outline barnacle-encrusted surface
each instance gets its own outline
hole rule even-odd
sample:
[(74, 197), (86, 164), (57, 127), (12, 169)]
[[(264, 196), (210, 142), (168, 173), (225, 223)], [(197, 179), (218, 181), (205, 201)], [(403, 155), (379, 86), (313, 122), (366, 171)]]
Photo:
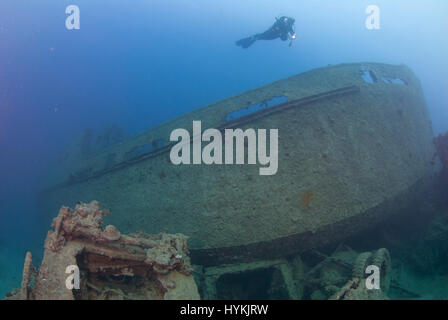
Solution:
[[(113, 212), (126, 213), (112, 215), (107, 221), (127, 233), (137, 229), (150, 233), (156, 233), (163, 229), (176, 230), (190, 236), (189, 246), (194, 264), (209, 266), (275, 259), (336, 243), (399, 214), (408, 214), (437, 167), (430, 164), (434, 152), (433, 133), (420, 83), (411, 70), (405, 66), (373, 63), (356, 63), (330, 66), (314, 70), (230, 97), (171, 120), (101, 152), (96, 152), (87, 157), (73, 155), (54, 167), (46, 178), (48, 184), (42, 200), (43, 212), (50, 212), (57, 202), (73, 205), (76, 201), (90, 199), (92, 195)], [(278, 129), (278, 171), (276, 175), (259, 177), (259, 165), (173, 165), (168, 157), (173, 144), (169, 140), (171, 132), (180, 127), (191, 131), (192, 121), (200, 119), (202, 128)], [(246, 111), (253, 105), (269, 101), (275, 97), (288, 100), (274, 107), (264, 108), (243, 118), (226, 121), (229, 114)], [(372, 73), (378, 81), (367, 84), (362, 76), (364, 72)], [(384, 81), (382, 77), (401, 79), (401, 84)]]

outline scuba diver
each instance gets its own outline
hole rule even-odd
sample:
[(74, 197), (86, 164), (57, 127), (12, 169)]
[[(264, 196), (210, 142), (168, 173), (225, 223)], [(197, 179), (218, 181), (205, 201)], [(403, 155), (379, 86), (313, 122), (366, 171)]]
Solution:
[(290, 39), (289, 47), (292, 45), (292, 41), (296, 39), (294, 28), (295, 19), (290, 17), (283, 16), (275, 19), (276, 21), (267, 31), (236, 41), (236, 45), (241, 47), (245, 49), (251, 46), (255, 41), (260, 40), (273, 40), (279, 38), (283, 41)]

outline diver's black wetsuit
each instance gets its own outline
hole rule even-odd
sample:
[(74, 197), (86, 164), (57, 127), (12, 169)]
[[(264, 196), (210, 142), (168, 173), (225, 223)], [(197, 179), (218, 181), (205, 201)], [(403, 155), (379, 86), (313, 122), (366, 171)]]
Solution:
[(251, 46), (255, 41), (260, 40), (271, 40), (279, 38), (283, 41), (286, 41), (290, 35), (292, 37), (295, 33), (294, 32), (294, 23), (296, 19), (284, 16), (277, 19), (273, 26), (266, 31), (262, 33), (253, 35), (253, 36), (242, 39), (236, 42), (236, 45), (241, 47), (245, 49)]

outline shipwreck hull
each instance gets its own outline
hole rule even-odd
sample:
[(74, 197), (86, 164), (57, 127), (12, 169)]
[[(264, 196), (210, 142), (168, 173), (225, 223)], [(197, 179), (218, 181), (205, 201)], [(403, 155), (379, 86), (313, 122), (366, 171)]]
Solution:
[[(237, 95), (194, 111), (140, 134), (125, 142), (91, 156), (71, 155), (48, 175), (48, 183), (42, 194), (42, 211), (50, 219), (61, 205), (74, 206), (78, 201), (87, 202), (95, 199), (114, 213), (106, 222), (116, 225), (124, 232), (158, 233), (163, 230), (188, 235), (193, 263), (207, 266), (283, 256), (340, 240), (408, 209), (417, 198), (420, 190), (432, 174), (431, 159), (434, 153), (433, 132), (419, 81), (408, 67), (368, 63), (332, 66), (314, 70)], [(173, 165), (169, 159), (171, 130), (184, 128), (192, 132), (192, 120), (202, 120), (202, 128), (279, 129), (278, 173), (272, 176), (259, 176), (259, 165)], [(265, 107), (256, 109), (244, 109), (264, 101)], [(273, 99), (281, 102), (273, 106), (267, 103)], [(242, 116), (238, 116), (239, 109), (243, 109)]]

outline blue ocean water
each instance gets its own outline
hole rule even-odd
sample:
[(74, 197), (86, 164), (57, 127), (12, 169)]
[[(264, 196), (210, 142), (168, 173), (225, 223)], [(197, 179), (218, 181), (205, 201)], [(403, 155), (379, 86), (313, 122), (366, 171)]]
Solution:
[[(35, 203), (36, 191), (47, 167), (75, 135), (86, 128), (100, 128), (112, 123), (118, 124), (132, 135), (206, 104), (285, 77), (330, 64), (367, 61), (409, 65), (421, 80), (436, 134), (448, 130), (448, 59), (447, 22), (448, 2), (441, 0), (378, 0), (374, 2), (361, 0), (334, 1), (330, 0), (296, 1), (238, 0), (135, 0), (131, 1), (45, 0), (37, 2), (22, 0), (1, 0), (0, 5), (0, 296), (19, 284), (23, 259), (26, 249), (40, 254), (46, 226), (41, 226)], [(295, 16), (297, 38), (291, 47), (279, 40), (258, 42), (245, 51), (234, 44), (235, 40), (263, 31), (273, 24), (275, 16)], [(381, 10), (381, 30), (366, 30), (366, 6), (375, 3)], [(68, 31), (65, 26), (67, 5), (77, 5), (80, 9), (81, 28)]]

